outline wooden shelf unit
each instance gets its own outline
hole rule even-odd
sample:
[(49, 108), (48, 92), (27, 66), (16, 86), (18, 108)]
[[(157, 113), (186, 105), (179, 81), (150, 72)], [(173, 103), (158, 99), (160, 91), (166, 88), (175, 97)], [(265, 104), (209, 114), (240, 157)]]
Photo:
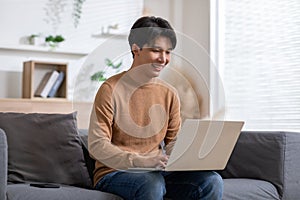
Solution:
[(56, 96), (50, 99), (67, 99), (67, 72), (68, 64), (66, 63), (51, 62), (39, 61), (30, 60), (23, 63), (23, 75), (22, 96), (23, 98), (36, 99), (49, 99), (47, 98), (35, 97), (34, 94), (43, 77), (46, 73), (50, 71), (57, 70), (58, 72), (63, 71), (65, 74), (64, 80), (58, 91)]

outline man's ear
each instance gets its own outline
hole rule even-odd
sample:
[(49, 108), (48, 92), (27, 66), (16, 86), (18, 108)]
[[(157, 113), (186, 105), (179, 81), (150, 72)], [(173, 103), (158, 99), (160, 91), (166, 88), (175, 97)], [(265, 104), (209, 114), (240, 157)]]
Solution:
[(133, 43), (135, 44), (132, 44), (132, 51), (134, 55), (138, 55), (140, 50), (140, 48), (137, 44)]

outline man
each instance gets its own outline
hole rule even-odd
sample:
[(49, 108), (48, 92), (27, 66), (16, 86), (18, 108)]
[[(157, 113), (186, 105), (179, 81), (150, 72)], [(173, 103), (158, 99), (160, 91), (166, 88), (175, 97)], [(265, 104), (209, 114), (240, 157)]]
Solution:
[[(196, 171), (184, 172), (153, 172), (133, 173), (125, 169), (136, 167), (149, 167), (164, 168), (166, 164), (181, 123), (180, 114), (180, 104), (176, 90), (165, 82), (157, 78), (160, 73), (169, 62), (171, 57), (171, 51), (176, 47), (176, 35), (169, 23), (164, 19), (156, 17), (142, 17), (134, 23), (128, 38), (133, 57), (133, 62), (129, 70), (113, 76), (103, 83), (96, 95), (91, 115), (88, 140), (90, 153), (96, 160), (94, 175), (94, 185), (98, 190), (115, 194), (126, 200), (160, 200), (164, 197), (175, 199), (206, 199), (213, 200), (222, 198), (223, 184), (222, 179), (217, 173)], [(166, 156), (160, 146), (162, 140), (166, 145)]]

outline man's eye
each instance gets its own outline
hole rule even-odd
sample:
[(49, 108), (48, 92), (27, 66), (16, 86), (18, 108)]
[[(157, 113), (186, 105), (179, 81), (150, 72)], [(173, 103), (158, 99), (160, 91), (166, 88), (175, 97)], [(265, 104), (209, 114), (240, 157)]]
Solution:
[(160, 49), (152, 49), (153, 52), (160, 52)]

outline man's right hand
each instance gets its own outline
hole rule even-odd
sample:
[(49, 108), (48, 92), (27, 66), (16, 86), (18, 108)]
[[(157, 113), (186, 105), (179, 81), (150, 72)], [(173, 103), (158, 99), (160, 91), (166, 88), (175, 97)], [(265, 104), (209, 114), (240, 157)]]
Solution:
[(153, 168), (165, 168), (168, 161), (168, 157), (167, 155), (159, 154), (160, 155), (148, 156), (140, 156), (136, 157), (133, 161), (134, 167), (138, 167)]

